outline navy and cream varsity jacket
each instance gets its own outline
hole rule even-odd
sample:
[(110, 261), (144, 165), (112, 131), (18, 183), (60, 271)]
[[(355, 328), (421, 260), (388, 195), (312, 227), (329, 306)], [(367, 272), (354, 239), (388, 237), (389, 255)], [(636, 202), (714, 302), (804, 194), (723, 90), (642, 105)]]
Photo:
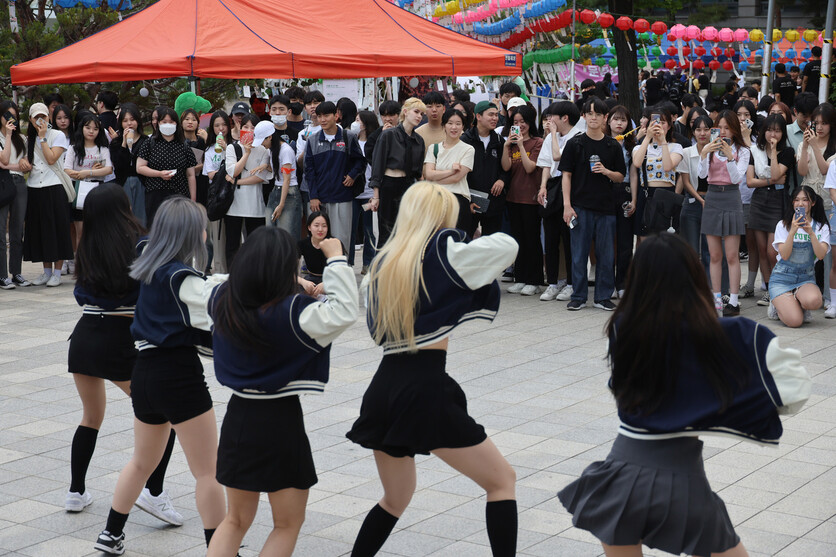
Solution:
[(798, 412), (810, 395), (812, 380), (801, 362), (801, 355), (798, 350), (781, 348), (774, 333), (765, 327), (749, 319), (739, 317), (720, 319), (721, 325), (748, 372), (748, 380), (745, 385), (736, 389), (732, 402), (723, 413), (719, 413), (720, 401), (703, 373), (698, 359), (692, 346), (684, 346), (673, 395), (650, 415), (632, 415), (619, 411), (620, 425), (619, 434), (638, 439), (651, 440), (708, 434), (721, 435), (768, 445), (777, 445), (783, 430), (779, 415)]
[[(427, 290), (419, 289), (418, 311), (414, 326), (416, 344), (418, 348), (429, 345), (449, 336), (454, 328), (464, 322), (475, 319), (494, 320), (499, 307), (500, 290), (495, 278), (515, 260), (518, 249), (517, 241), (505, 233), (496, 233), (465, 243), (466, 232), (456, 229), (441, 229), (429, 239), (424, 252), (422, 275)], [(383, 339), (384, 354), (388, 354), (409, 351), (406, 342)], [(372, 313), (367, 311), (367, 324), (373, 337), (376, 327)], [(367, 274), (362, 287), (367, 287), (369, 282)]]
[[(237, 346), (215, 328), (213, 332), (215, 374), (220, 384), (230, 388), (239, 396), (247, 398), (272, 398), (309, 393), (321, 393), (329, 378), (330, 344), (358, 318), (358, 293), (353, 271), (347, 264), (344, 256), (329, 258), (322, 279), (328, 301), (322, 302), (303, 294), (290, 296), (263, 310), (259, 318), (260, 325), (269, 335), (275, 347), (272, 353), (265, 355)], [(210, 317), (214, 314), (219, 294), (228, 286), (224, 283), (213, 290), (208, 303)]]
[[(74, 290), (74, 296), (78, 304), (83, 307), (83, 314), (94, 315), (110, 315), (133, 316), (139, 293), (139, 283), (134, 280), (134, 288), (120, 297), (114, 297), (96, 293), (90, 285), (77, 280)], [(137, 257), (141, 253), (147, 243), (147, 237), (141, 237), (136, 246)]]
[(137, 349), (142, 350), (160, 347), (167, 348), (194, 346), (204, 355), (211, 355), (212, 340), (210, 332), (210, 320), (206, 310), (206, 301), (212, 288), (222, 281), (226, 280), (227, 275), (213, 275), (208, 278), (202, 273), (179, 261), (171, 261), (157, 269), (150, 284), (141, 284), (133, 323), (131, 327), (131, 332), (135, 340)]

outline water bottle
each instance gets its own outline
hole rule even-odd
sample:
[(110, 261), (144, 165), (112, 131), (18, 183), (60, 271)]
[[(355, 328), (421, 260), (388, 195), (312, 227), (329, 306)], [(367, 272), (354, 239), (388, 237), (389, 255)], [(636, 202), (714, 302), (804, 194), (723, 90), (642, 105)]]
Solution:
[(216, 141), (215, 145), (214, 150), (217, 153), (221, 153), (223, 150), (220, 144), (220, 143), (223, 139), (223, 135), (219, 132), (216, 137)]

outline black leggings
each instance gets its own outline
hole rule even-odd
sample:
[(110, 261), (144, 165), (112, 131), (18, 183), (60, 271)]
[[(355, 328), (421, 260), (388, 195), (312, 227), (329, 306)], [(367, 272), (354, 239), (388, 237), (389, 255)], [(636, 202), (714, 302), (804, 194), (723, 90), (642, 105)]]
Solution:
[(245, 228), (247, 235), (251, 234), (260, 226), (265, 224), (265, 217), (247, 217), (225, 216), (223, 220), (226, 228), (226, 238), (225, 242), (226, 254), (226, 265), (228, 270), (231, 268), (233, 260), (239, 249), (241, 244), (241, 238), (242, 228)]
[(380, 182), (379, 193), (378, 219), (379, 223), (379, 236), (377, 244), (378, 249), (383, 247), (391, 234), (398, 212), (401, 199), (408, 188), (415, 181), (408, 177), (398, 177), (384, 176)]
[(514, 268), (514, 282), (540, 286), (543, 282), (543, 255), (540, 237), (541, 219), (535, 204), (524, 204), (509, 202), (507, 204), (512, 235), (519, 245), (519, 249)]

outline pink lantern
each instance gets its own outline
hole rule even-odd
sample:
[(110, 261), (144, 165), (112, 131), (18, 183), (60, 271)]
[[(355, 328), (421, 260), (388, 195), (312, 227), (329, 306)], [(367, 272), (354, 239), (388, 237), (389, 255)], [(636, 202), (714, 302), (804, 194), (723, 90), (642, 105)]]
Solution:
[(734, 39), (734, 35), (733, 31), (729, 28), (722, 28), (718, 34), (720, 41), (727, 42), (732, 42)]
[(695, 26), (696, 25), (692, 25), (687, 27), (686, 31), (685, 36), (688, 40), (694, 40), (699, 36), (700, 32), (699, 27)]
[(713, 26), (708, 26), (703, 30), (703, 34), (706, 40), (713, 42), (716, 42), (718, 39), (718, 31)]
[(675, 24), (670, 30), (675, 39), (683, 39), (686, 35), (686, 29), (684, 25), (680, 24)]
[(740, 28), (734, 31), (734, 40), (738, 42), (749, 42), (749, 33), (746, 29)]

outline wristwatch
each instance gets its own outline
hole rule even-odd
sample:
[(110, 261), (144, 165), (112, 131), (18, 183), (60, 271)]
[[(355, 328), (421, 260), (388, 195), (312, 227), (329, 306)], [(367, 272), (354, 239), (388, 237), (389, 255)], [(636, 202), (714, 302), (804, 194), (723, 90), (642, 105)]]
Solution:
[(38, 138), (40, 143), (46, 143), (47, 141), (48, 140), (44, 137), (42, 138)]

